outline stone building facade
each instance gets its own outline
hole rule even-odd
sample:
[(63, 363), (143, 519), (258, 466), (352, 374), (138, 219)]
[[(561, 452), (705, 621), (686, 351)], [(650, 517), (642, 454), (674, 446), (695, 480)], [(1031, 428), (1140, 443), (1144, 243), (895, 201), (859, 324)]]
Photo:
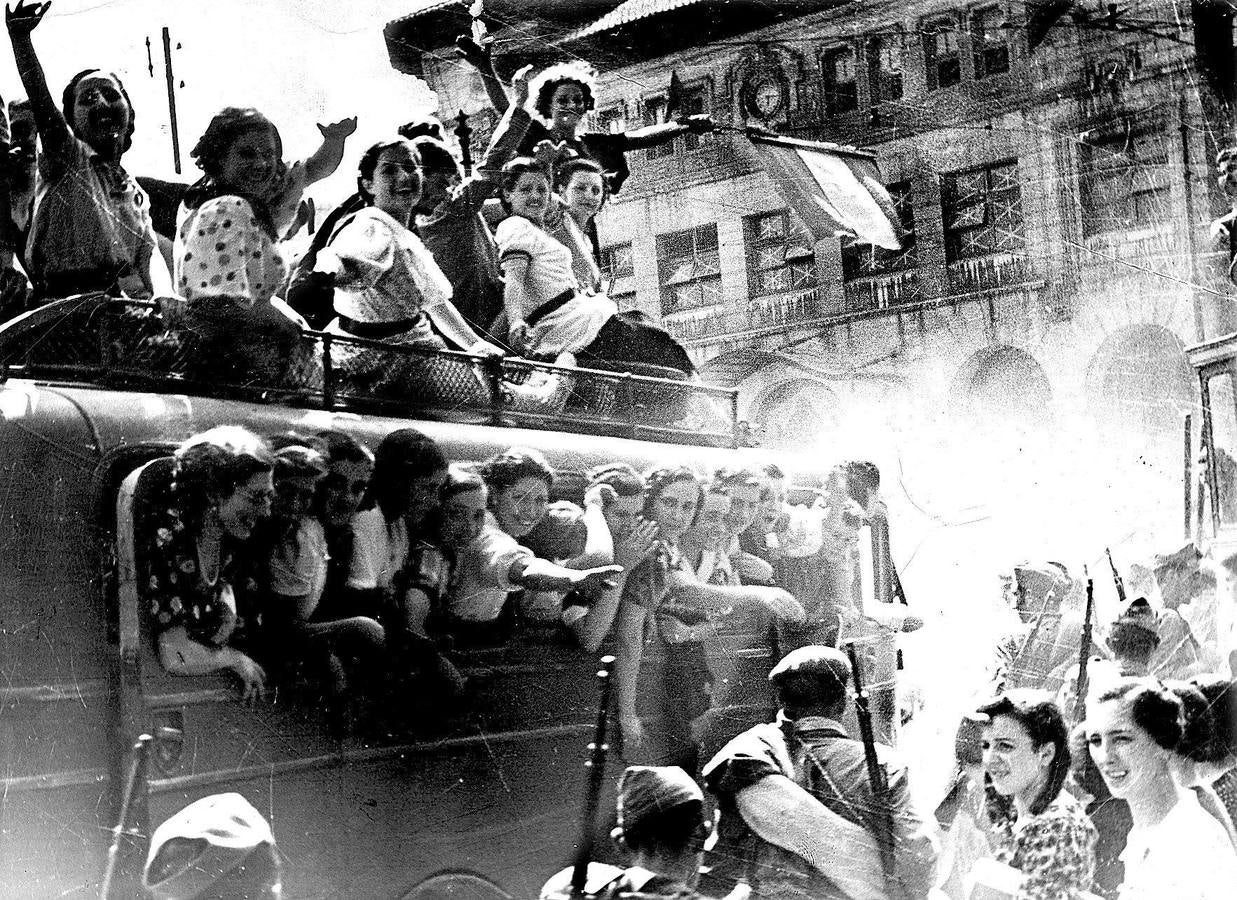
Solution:
[[(1055, 496), (1036, 513), (1047, 525), (1062, 504), (1102, 504), (1113, 521), (1167, 516), (1182, 503), (1183, 419), (1198, 397), (1184, 353), (1186, 345), (1233, 329), (1234, 286), (1223, 278), (1220, 248), (1209, 243), (1207, 223), (1222, 211), (1209, 163), (1225, 131), (1199, 93), (1187, 3), (1153, 0), (1123, 4), (1118, 19), (1105, 21), (1098, 3), (1086, 22), (1065, 17), (1042, 29), (1025, 2), (789, 3), (773, 16), (766, 5), (631, 0), (603, 5), (584, 20), (564, 21), (552, 11), (525, 25), (499, 63), (580, 56), (601, 68), (595, 128), (622, 130), (664, 119), (671, 72), (683, 87), (679, 113), (709, 112), (720, 131), (631, 155), (632, 176), (598, 221), (613, 296), (659, 320), (688, 346), (707, 381), (739, 388), (741, 410), (769, 446), (882, 456), (951, 516), (1019, 474), (1015, 497), (1056, 472)], [(746, 125), (872, 149), (903, 220), (905, 249), (897, 253), (807, 237), (740, 131)], [(444, 101), (443, 115), (484, 109), (478, 83), (445, 53), (421, 54), (417, 66)], [(1031, 446), (1045, 450), (1050, 461), (1018, 470)]]

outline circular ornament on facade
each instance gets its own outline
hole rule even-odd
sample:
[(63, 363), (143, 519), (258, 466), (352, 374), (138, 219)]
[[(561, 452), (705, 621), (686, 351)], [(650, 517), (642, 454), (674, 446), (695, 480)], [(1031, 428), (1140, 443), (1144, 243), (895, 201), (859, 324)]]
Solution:
[(784, 94), (782, 84), (775, 74), (768, 72), (754, 74), (749, 78), (745, 92), (747, 110), (751, 115), (767, 120), (774, 118), (781, 112), (784, 104)]

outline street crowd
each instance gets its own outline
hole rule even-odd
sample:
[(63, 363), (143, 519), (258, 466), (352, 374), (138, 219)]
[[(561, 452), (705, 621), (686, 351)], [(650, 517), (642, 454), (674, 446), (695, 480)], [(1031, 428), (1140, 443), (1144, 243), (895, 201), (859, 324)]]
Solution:
[[(863, 606), (856, 585), (861, 530), (883, 516), (877, 468), (857, 461), (836, 467), (814, 501), (793, 505), (780, 469), (724, 467), (707, 474), (670, 462), (642, 473), (621, 461), (593, 469), (582, 497), (552, 502), (554, 471), (537, 451), (514, 447), (477, 465), (451, 460), (431, 438), (411, 428), (388, 433), (373, 452), (343, 431), (262, 435), (222, 425), (180, 445), (153, 493), (139, 543), (139, 587), (159, 660), (172, 675), (235, 674), (245, 702), (260, 702), (273, 681), (316, 689), (339, 727), (352, 730), (411, 696), (448, 710), (475, 690), (457, 663), (459, 649), (504, 644), (518, 619), (539, 622), (589, 653), (612, 645), (622, 760), (614, 836), (627, 867), (594, 870), (596, 896), (817, 898), (1008, 897), (1023, 900), (1229, 898), (1237, 887), (1237, 745), (1228, 574), (1191, 546), (1128, 575), (1132, 595), (1113, 622), (1091, 623), (1081, 584), (1056, 562), (1020, 565), (1008, 582), (1010, 631), (995, 642), (989, 682), (957, 729), (955, 778), (934, 810), (920, 811), (902, 755), (854, 732), (854, 670), (842, 648), (868, 625), (892, 634), (922, 625), (901, 603)], [(714, 127), (705, 115), (618, 135), (578, 130), (594, 101), (592, 76), (583, 64), (519, 70), (506, 91), (482, 46), (463, 40), (464, 57), (481, 71), (500, 120), (476, 173), (466, 176), (436, 122), (413, 122), (360, 156), (357, 193), (324, 220), (305, 255), (289, 268), (279, 245), (306, 225), (305, 189), (340, 166), (355, 119), (320, 126), (323, 144), (309, 159), (286, 164), (277, 127), (256, 109), (222, 109), (192, 149), (202, 179), (167, 196), (149, 194), (121, 165), (135, 134), (135, 113), (120, 78), (92, 68), (75, 75), (55, 103), (31, 40), (49, 5), (21, 1), (5, 17), (27, 100), (8, 105), (9, 151), (0, 198), (0, 323), (64, 297), (91, 294), (153, 299), (199, 377), (275, 384), (298, 363), (304, 328), (405, 346), (549, 360), (560, 366), (641, 360), (691, 376), (692, 362), (669, 334), (605, 296), (594, 217), (627, 176), (626, 152)], [(145, 879), (155, 897), (252, 896), (278, 885), (280, 864), (269, 825), (236, 794), (194, 803), (154, 832)], [(704, 649), (713, 622), (742, 608), (767, 623), (779, 656), (768, 676), (781, 712), (717, 748), (706, 740), (718, 689)], [(525, 409), (561, 410), (571, 384), (552, 375), (505, 387)], [(405, 378), (360, 349), (340, 362), (358, 379)], [(493, 229), (481, 213), (495, 195), (503, 208)]]

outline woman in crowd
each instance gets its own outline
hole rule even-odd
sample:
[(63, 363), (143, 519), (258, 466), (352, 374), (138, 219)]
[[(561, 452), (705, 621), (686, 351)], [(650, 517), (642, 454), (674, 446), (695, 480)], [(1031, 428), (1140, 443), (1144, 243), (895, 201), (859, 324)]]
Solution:
[[(616, 620), (616, 701), (623, 737), (623, 754), (630, 761), (637, 757), (659, 764), (679, 765), (692, 774), (698, 769), (698, 748), (692, 732), (692, 723), (711, 708), (711, 678), (702, 643), (708, 632), (710, 616), (723, 614), (739, 603), (762, 604), (779, 617), (801, 622), (804, 610), (792, 596), (779, 588), (701, 585), (680, 548), (680, 540), (695, 521), (705, 495), (699, 477), (689, 468), (675, 466), (656, 469), (646, 475), (644, 518), (658, 526), (658, 547), (628, 578)], [(645, 726), (645, 718), (657, 723), (655, 731)]]
[(1193, 791), (1201, 806), (1224, 827), (1237, 850), (1237, 834), (1229, 812), (1213, 788), (1212, 782), (1223, 772), (1227, 756), (1222, 737), (1216, 729), (1226, 729), (1231, 733), (1233, 725), (1220, 722), (1225, 712), (1222, 696), (1219, 708), (1213, 709), (1211, 699), (1196, 681), (1165, 680), (1164, 685), (1181, 701), (1183, 713), (1183, 734), (1173, 756), (1174, 771), (1180, 783)]
[(729, 554), (729, 535), (727, 523), (731, 508), (731, 495), (727, 485), (716, 479), (710, 479), (705, 486), (702, 504), (694, 524), (682, 537), (682, 548), (697, 578), (703, 583), (721, 585), (740, 584), (732, 566)]
[(1179, 699), (1156, 681), (1142, 679), (1125, 681), (1105, 692), (1088, 708), (1087, 731), (1090, 752), (1112, 795), (1128, 802), (1133, 823), (1122, 858), (1125, 869), (1119, 900), (1156, 900), (1173, 897), (1213, 900), (1231, 896), (1233, 884), (1237, 884), (1237, 854), (1222, 826), (1202, 809), (1194, 793), (1183, 786), (1175, 775), (1173, 757), (1183, 735), (1182, 708)]
[(32, 214), (25, 259), (38, 298), (50, 299), (97, 291), (147, 298), (170, 296), (173, 285), (158, 247), (149, 211), (149, 198), (120, 162), (132, 143), (135, 114), (124, 85), (115, 75), (91, 68), (76, 74), (64, 90), (61, 106), (57, 108), (32, 42), (32, 32), (38, 27), (50, 4), (19, 1), (11, 11), (6, 8), (6, 21), (18, 70), (30, 103), (42, 147), (34, 210)]
[(481, 466), (481, 485), (474, 482), (467, 498), (459, 491), (455, 503), (467, 503), (474, 516), (478, 508), (486, 510), (476, 534), (466, 545), (451, 546), (457, 557), (457, 574), (448, 605), (448, 630), (468, 643), (500, 643), (506, 636), (508, 622), (504, 618), (509, 593), (518, 589), (561, 592), (576, 591), (590, 597), (610, 588), (620, 569), (605, 564), (585, 569), (567, 568), (537, 557), (521, 543), (545, 516), (554, 475), (544, 457), (535, 450), (512, 448), (492, 458)]
[(354, 537), (352, 522), (365, 497), (374, 468), (374, 455), (368, 448), (346, 432), (328, 428), (315, 435), (324, 448), (328, 472), (319, 484), (314, 511), (324, 527), (328, 557), (324, 596), (314, 616), (333, 618), (352, 614), (346, 585), (353, 553)]
[(545, 232), (545, 217), (550, 205), (550, 182), (546, 170), (532, 158), (518, 157), (503, 168), (501, 196), (508, 217), (500, 223), (495, 233), (505, 279), (504, 300), (509, 344), (525, 355), (547, 358), (558, 356), (560, 364), (572, 364), (561, 354), (578, 355), (585, 361), (633, 362), (637, 360), (693, 374), (694, 368), (684, 349), (663, 330), (619, 314), (616, 305), (609, 298), (584, 294), (573, 272), (571, 250)]
[(241, 556), (258, 522), (271, 513), (273, 457), (264, 440), (238, 426), (220, 426), (189, 439), (176, 450), (171, 500), (147, 550), (147, 591), (158, 653), (163, 667), (174, 674), (195, 675), (231, 670), (241, 681), (242, 700), (249, 702), (263, 697), (266, 672), (246, 653), (234, 646), (243, 631), (236, 589), (256, 590), (253, 584), (237, 585)]
[(194, 375), (201, 378), (221, 376), (232, 382), (270, 384), (280, 381), (296, 351), (304, 321), (276, 297), (288, 272), (276, 244), (277, 232), (266, 202), (279, 176), (283, 148), (278, 129), (257, 110), (228, 107), (215, 116), (190, 154), (204, 174), (186, 193), (179, 215), (173, 251), (176, 290), (187, 301), (183, 325), (193, 338)]
[(338, 713), (349, 715), (354, 701), (372, 694), (383, 666), (385, 635), (382, 626), (374, 619), (362, 616), (325, 617), (317, 615), (327, 580), (328, 553), (324, 525), (312, 512), (320, 485), (328, 470), (325, 457), (315, 449), (300, 443), (290, 443), (275, 451), (274, 498), (271, 520), (271, 542), (267, 563), (268, 602), (263, 627), (272, 651), (286, 641), (301, 649), (298, 658), (322, 667), (328, 701)]
[(982, 735), (983, 766), (992, 788), (988, 813), (995, 827), (990, 835), (997, 860), (1020, 872), (1016, 897), (1020, 900), (1074, 900), (1092, 888), (1095, 862), (1096, 830), (1079, 802), (1063, 788), (1070, 772), (1071, 759), (1068, 730), (1061, 711), (1048, 693), (1013, 691), (978, 709), (987, 718)]

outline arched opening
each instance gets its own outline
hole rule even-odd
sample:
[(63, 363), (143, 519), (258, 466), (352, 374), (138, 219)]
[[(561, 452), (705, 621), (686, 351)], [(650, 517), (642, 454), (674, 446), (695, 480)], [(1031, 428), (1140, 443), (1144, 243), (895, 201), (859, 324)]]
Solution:
[(954, 412), (969, 425), (976, 427), (999, 428), (1010, 426), (1021, 429), (1047, 427), (1052, 421), (1052, 390), (1046, 375), (1036, 360), (1024, 351), (1011, 346), (998, 346), (983, 350), (969, 359), (955, 380), (953, 390)]
[(806, 379), (797, 379), (770, 387), (759, 395), (750, 406), (750, 420), (759, 430), (762, 445), (778, 449), (793, 450), (811, 447), (824, 435), (839, 425), (838, 399), (834, 393), (819, 382)]
[(1196, 403), (1196, 387), (1181, 339), (1169, 329), (1159, 325), (1143, 324), (1124, 328), (1110, 335), (1101, 345), (1089, 367), (1087, 380), (1091, 413), (1102, 427), (1117, 430), (1126, 435), (1179, 440), (1183, 416)]

